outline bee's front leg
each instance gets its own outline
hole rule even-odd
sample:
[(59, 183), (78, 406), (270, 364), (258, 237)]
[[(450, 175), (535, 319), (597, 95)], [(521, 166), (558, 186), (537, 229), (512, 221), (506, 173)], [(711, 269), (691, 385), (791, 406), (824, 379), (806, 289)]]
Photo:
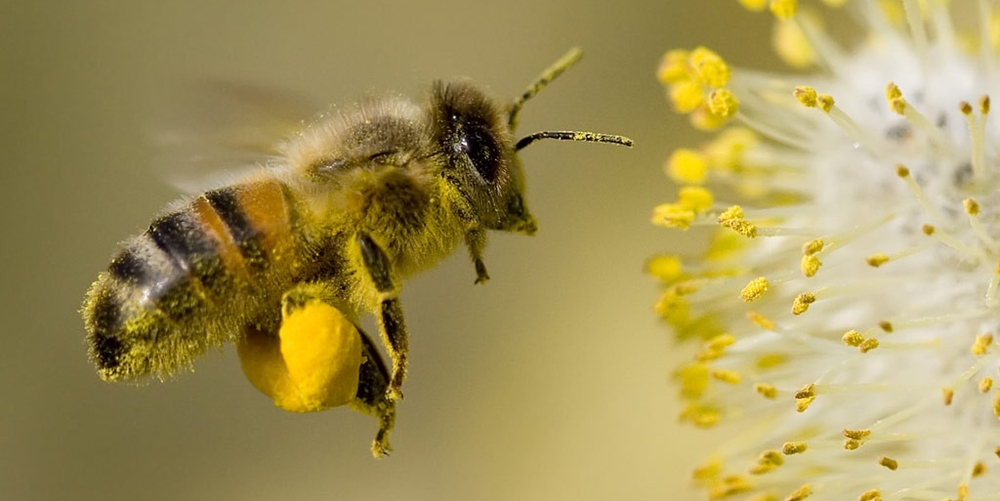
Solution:
[(474, 264), (477, 277), (475, 281), (476, 284), (482, 284), (490, 279), (482, 258), (483, 251), (486, 244), (486, 236), (485, 231), (478, 229), (468, 230), (465, 236), (465, 241), (471, 258)]
[(379, 308), (378, 321), (381, 334), (393, 361), (392, 373), (386, 393), (393, 399), (402, 399), (401, 388), (407, 368), (408, 337), (403, 317), (403, 312), (398, 296), (398, 288), (393, 282), (390, 262), (384, 251), (365, 233), (359, 233), (358, 240), (364, 265), (381, 298)]

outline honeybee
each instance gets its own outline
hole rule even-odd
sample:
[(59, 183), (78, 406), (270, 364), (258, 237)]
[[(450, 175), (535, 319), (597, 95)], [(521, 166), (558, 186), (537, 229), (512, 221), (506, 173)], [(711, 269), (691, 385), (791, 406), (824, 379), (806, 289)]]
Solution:
[[(239, 182), (208, 191), (155, 219), (144, 233), (127, 241), (87, 292), (82, 311), (92, 358), (103, 380), (134, 381), (150, 375), (163, 378), (185, 368), (209, 348), (235, 342), (243, 370), (253, 384), (287, 410), (309, 412), (346, 404), (379, 418), (379, 430), (372, 448), (376, 457), (390, 451), (388, 439), (407, 369), (408, 336), (398, 295), (404, 279), (437, 263), (464, 242), (475, 268), (475, 284), (490, 279), (482, 258), (488, 229), (532, 235), (538, 228), (524, 201), (525, 181), (517, 152), (537, 140), (549, 138), (632, 146), (628, 137), (585, 132), (544, 131), (515, 140), (513, 134), (522, 105), (583, 55), (575, 48), (539, 76), (512, 104), (497, 102), (469, 82), (434, 83), (424, 105), (398, 98), (371, 100), (306, 126), (283, 144), (280, 157)], [(371, 338), (358, 327), (360, 315), (374, 314), (383, 344), (393, 363), (388, 368)]]

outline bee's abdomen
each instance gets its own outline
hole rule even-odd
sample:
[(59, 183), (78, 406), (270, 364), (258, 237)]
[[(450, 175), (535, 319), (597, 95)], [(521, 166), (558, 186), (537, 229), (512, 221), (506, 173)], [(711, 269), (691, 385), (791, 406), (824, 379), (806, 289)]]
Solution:
[(230, 186), (205, 193), (180, 209), (156, 219), (143, 234), (133, 239), (115, 256), (107, 272), (100, 275), (89, 291), (84, 304), (84, 315), (92, 357), (106, 380), (130, 379), (151, 373), (165, 375), (190, 365), (193, 358), (209, 348), (234, 339), (243, 325), (259, 316), (264, 306), (274, 302), (276, 312), (280, 295), (291, 282), (303, 259), (303, 247), (294, 228), (296, 218), (295, 205), (288, 188), (274, 180)]

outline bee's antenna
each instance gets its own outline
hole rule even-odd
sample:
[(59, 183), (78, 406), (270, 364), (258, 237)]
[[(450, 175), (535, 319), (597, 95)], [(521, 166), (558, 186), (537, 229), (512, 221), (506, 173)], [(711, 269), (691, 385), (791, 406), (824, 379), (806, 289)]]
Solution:
[(572, 131), (544, 131), (529, 135), (521, 139), (516, 143), (515, 150), (520, 150), (534, 142), (541, 139), (553, 139), (614, 144), (629, 147), (633, 147), (633, 140), (624, 136), (590, 132)]
[(509, 128), (512, 132), (516, 127), (519, 113), (525, 102), (534, 96), (548, 84), (571, 66), (580, 60), (583, 54), (580, 48), (574, 47), (555, 63), (544, 71), (525, 91), (523, 94), (515, 99), (510, 109), (508, 122)]

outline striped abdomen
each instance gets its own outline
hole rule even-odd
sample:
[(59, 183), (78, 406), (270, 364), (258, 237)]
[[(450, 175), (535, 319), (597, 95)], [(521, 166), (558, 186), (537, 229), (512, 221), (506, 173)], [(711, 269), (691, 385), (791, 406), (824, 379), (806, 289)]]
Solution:
[(266, 324), (278, 313), (281, 294), (293, 283), (308, 261), (307, 252), (296, 227), (295, 203), (286, 186), (277, 181), (257, 181), (206, 192), (182, 208), (156, 219), (143, 234), (129, 241), (89, 290), (83, 308), (91, 355), (102, 377), (110, 380), (133, 379), (150, 373), (163, 376), (190, 365), (193, 358), (211, 348), (236, 339), (248, 323)]

